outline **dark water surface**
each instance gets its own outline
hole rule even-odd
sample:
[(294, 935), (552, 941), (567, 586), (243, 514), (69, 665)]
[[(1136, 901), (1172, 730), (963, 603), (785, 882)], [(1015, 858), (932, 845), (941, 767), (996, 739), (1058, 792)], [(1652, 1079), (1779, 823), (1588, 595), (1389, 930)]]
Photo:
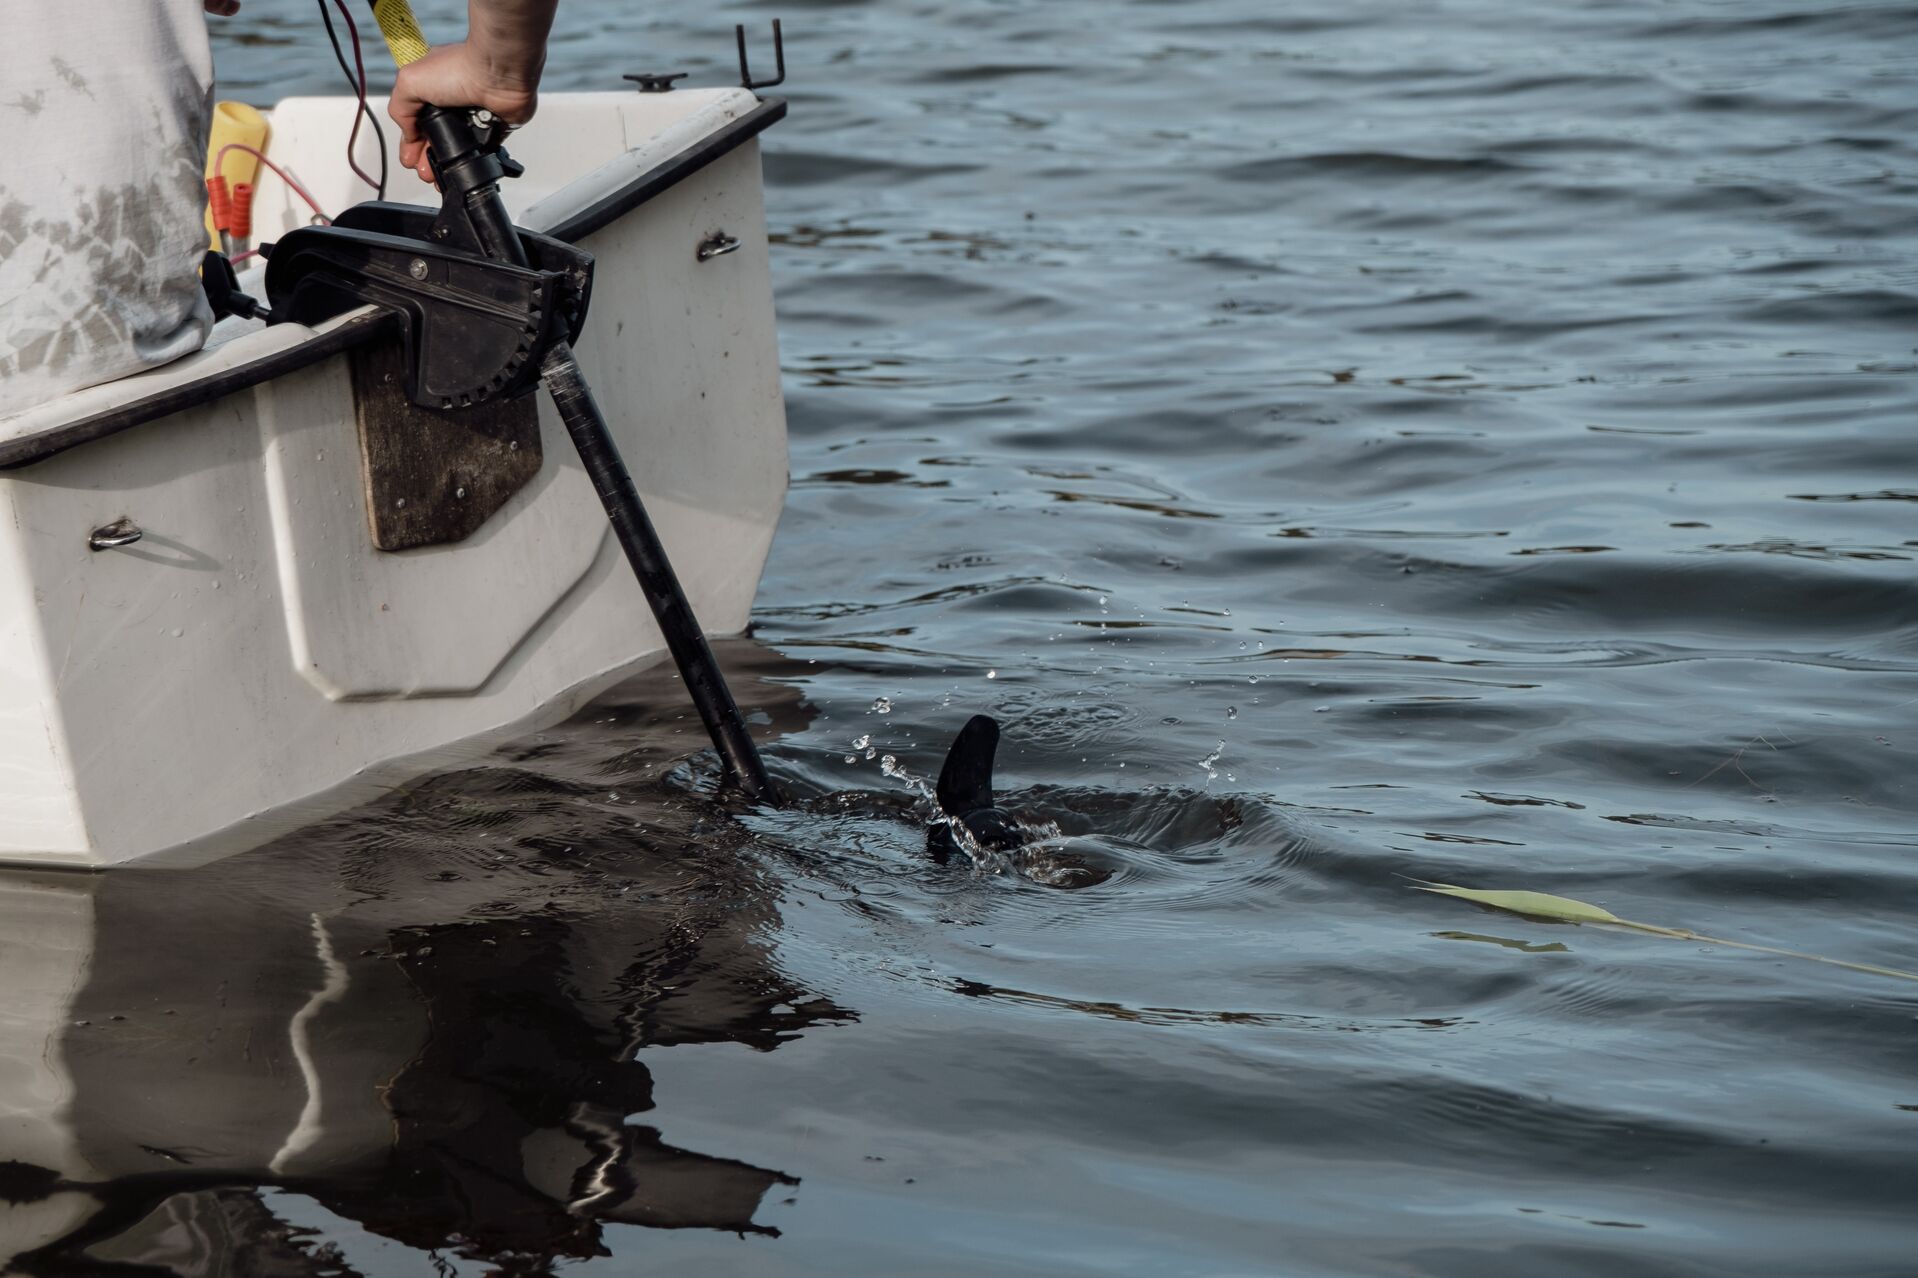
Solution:
[[(193, 874), (116, 873), (90, 887), (99, 936), (74, 1059), (77, 1141), (115, 1175), (93, 1233), (62, 1253), (198, 1273), (372, 1274), (1907, 1275), (1918, 1273), (1918, 983), (1667, 937), (1541, 923), (1410, 890), (1408, 879), (1563, 893), (1639, 920), (1855, 962), (1918, 970), (1918, 576), (1918, 354), (1918, 8), (1905, 4), (978, 0), (706, 6), (568, 0), (548, 85), (612, 88), (623, 71), (681, 68), (724, 81), (733, 20), (787, 19), (792, 117), (765, 142), (795, 482), (758, 605), (758, 643), (728, 649), (804, 807), (775, 815), (720, 807), (674, 686), (633, 685), (570, 725), (269, 850)], [(993, 876), (929, 863), (913, 794), (879, 756), (922, 778), (973, 711), (1000, 717), (1005, 796), (1113, 874), (1076, 892), (1044, 886), (1045, 861)], [(254, 0), (218, 46), (226, 91), (266, 99), (335, 85), (305, 7)], [(304, 1101), (298, 1041), (364, 1104), (286, 1157), (286, 1132)], [(168, 1037), (153, 965), (178, 967), (176, 1014), (217, 1033)], [(428, 31), (452, 29), (456, 4), (422, 6)]]

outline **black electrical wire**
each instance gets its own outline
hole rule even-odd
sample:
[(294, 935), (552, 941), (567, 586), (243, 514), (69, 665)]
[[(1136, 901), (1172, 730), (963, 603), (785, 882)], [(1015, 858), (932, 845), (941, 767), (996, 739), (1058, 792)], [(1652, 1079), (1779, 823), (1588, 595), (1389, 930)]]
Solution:
[(359, 100), (359, 108), (372, 128), (378, 146), (380, 161), (377, 197), (384, 201), (387, 186), (389, 158), (382, 128), (370, 103), (366, 102), (365, 89), (346, 58), (330, 15), (329, 0), (317, 0), (325, 28), (340, 68), (346, 77), (349, 87)]

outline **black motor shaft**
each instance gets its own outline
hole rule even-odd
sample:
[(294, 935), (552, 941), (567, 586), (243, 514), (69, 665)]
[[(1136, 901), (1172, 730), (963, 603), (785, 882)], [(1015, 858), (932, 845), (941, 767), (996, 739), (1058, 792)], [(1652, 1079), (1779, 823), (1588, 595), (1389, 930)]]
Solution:
[[(754, 801), (779, 804), (783, 797), (765, 769), (739, 711), (569, 343), (561, 339), (546, 349), (540, 372), (646, 598), (680, 674), (731, 779)], [(421, 113), (421, 128), (428, 138), (443, 197), (442, 212), (432, 231), (435, 238), (463, 241), (484, 258), (525, 267), (526, 254), (499, 194), (498, 181), (521, 171), (497, 145), (505, 127), (495, 120), (478, 121), (472, 111), (431, 107)]]
[(569, 344), (560, 340), (549, 349), (542, 365), (542, 378), (602, 502), (615, 533), (641, 585), (689, 693), (727, 769), (750, 799), (777, 804), (781, 795), (766, 772), (722, 674), (679, 583)]

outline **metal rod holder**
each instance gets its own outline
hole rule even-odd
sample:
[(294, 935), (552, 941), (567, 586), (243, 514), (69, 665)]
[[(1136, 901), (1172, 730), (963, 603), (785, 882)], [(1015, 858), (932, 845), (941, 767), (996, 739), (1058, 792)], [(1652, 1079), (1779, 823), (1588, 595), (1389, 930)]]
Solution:
[(775, 17), (772, 22), (772, 26), (777, 73), (774, 78), (763, 80), (754, 80), (751, 74), (747, 50), (745, 28), (743, 24), (736, 25), (736, 35), (741, 86), (753, 91), (779, 86), (786, 78), (786, 68), (783, 49), (783, 35), (781, 21)]

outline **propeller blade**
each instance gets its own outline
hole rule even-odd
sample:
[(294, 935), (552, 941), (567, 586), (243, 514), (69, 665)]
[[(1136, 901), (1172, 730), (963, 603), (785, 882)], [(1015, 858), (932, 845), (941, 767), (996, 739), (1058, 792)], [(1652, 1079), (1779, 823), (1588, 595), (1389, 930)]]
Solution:
[(993, 766), (1000, 733), (996, 720), (987, 715), (976, 715), (967, 722), (954, 739), (937, 782), (936, 795), (941, 809), (948, 815), (956, 816), (993, 806)]

